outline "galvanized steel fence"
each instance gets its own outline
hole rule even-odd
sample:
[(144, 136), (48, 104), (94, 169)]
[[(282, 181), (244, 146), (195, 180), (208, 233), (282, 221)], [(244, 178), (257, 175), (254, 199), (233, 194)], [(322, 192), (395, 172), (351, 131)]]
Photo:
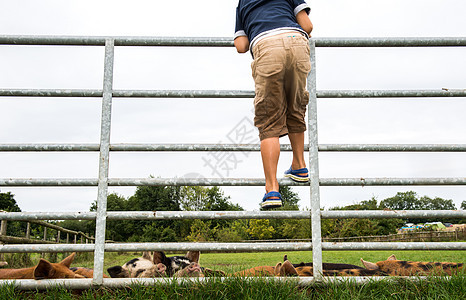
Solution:
[[(466, 144), (328, 144), (318, 144), (317, 125), (317, 98), (459, 97), (466, 97), (466, 90), (316, 90), (316, 47), (437, 47), (466, 46), (466, 38), (318, 38), (310, 40), (312, 68), (308, 78), (310, 97), (308, 112), (309, 144), (305, 147), (309, 154), (310, 183), (302, 184), (283, 179), (278, 181), (282, 185), (309, 185), (311, 194), (310, 201), (311, 211), (277, 211), (207, 212), (203, 211), (121, 212), (107, 211), (107, 186), (261, 186), (265, 184), (264, 179), (242, 178), (214, 179), (140, 178), (109, 178), (109, 151), (259, 151), (259, 145), (167, 144), (110, 144), (111, 110), (113, 97), (138, 98), (254, 98), (254, 91), (239, 90), (113, 90), (114, 47), (122, 46), (228, 47), (234, 46), (231, 38), (134, 37), (67, 37), (45, 36), (0, 36), (0, 45), (57, 45), (80, 46), (105, 46), (104, 82), (102, 90), (82, 89), (77, 90), (25, 89), (0, 89), (0, 96), (31, 97), (90, 97), (102, 99), (101, 135), (100, 144), (0, 144), (0, 152), (53, 151), (100, 151), (99, 178), (43, 179), (24, 179), (0, 178), (0, 186), (98, 186), (97, 212), (40, 212), (0, 213), (1, 220), (96, 220), (96, 244), (24, 245), (0, 245), (0, 253), (25, 252), (55, 252), (68, 251), (94, 252), (94, 279), (90, 280), (52, 280), (38, 281), (24, 280), (16, 281), (15, 285), (25, 289), (45, 288), (53, 284), (61, 284), (70, 288), (88, 288), (92, 286), (105, 286), (114, 287), (127, 285), (136, 280), (112, 279), (103, 279), (104, 251), (180, 250), (259, 251), (279, 251), (312, 250), (315, 278), (299, 279), (304, 283), (322, 280), (322, 250), (405, 250), (409, 249), (450, 250), (466, 250), (466, 242), (441, 243), (322, 243), (321, 232), (321, 218), (428, 218), (435, 217), (466, 218), (466, 211), (320, 211), (320, 186), (444, 185), (466, 185), (466, 177), (454, 178), (319, 178), (318, 152), (328, 151), (423, 152), (466, 152)], [(312, 229), (312, 243), (119, 243), (105, 244), (106, 220), (129, 220), (198, 219), (311, 219)], [(163, 279), (138, 279), (142, 284), (150, 284)], [(284, 151), (291, 151), (288, 145), (280, 147)]]

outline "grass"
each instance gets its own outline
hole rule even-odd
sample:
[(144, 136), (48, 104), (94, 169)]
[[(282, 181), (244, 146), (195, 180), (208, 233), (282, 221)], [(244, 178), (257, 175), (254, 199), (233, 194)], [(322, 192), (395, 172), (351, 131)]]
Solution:
[(191, 284), (179, 284), (174, 281), (169, 281), (164, 285), (159, 284), (152, 286), (133, 285), (127, 288), (115, 289), (102, 288), (94, 290), (87, 290), (79, 293), (60, 288), (51, 289), (44, 293), (19, 291), (10, 285), (0, 287), (0, 299), (36, 299), (40, 300), (75, 299), (97, 299), (101, 300), (112, 299), (204, 299), (320, 299), (439, 299), (464, 299), (466, 295), (466, 275), (448, 277), (434, 277), (419, 281), (415, 281), (398, 278), (387, 278), (381, 281), (372, 281), (362, 284), (356, 283), (349, 278), (340, 283), (326, 284), (316, 284), (308, 286), (300, 286), (295, 282), (276, 282), (260, 279), (252, 281), (240, 278), (232, 278), (222, 281), (217, 278), (212, 278), (207, 282)]
[[(308, 286), (300, 286), (295, 282), (291, 281), (283, 282), (276, 282), (263, 279), (252, 281), (240, 278), (229, 278), (223, 281), (218, 278), (212, 278), (205, 282), (194, 284), (180, 284), (169, 280), (166, 285), (142, 286), (135, 285), (127, 288), (116, 289), (102, 288), (77, 292), (59, 288), (51, 289), (46, 292), (36, 292), (20, 291), (9, 285), (0, 286), (0, 299), (36, 299), (40, 300), (77, 299), (227, 299), (380, 299), (466, 299), (466, 274), (449, 277), (432, 277), (424, 280), (414, 281), (400, 278), (388, 277), (380, 281), (369, 281), (363, 284), (354, 282), (350, 277), (339, 283), (323, 284), (315, 284)], [(247, 268), (262, 265), (273, 265), (282, 260), (286, 253), (291, 262), (295, 263), (312, 261), (312, 252), (300, 251), (297, 252), (221, 253), (202, 253), (200, 262), (202, 266), (231, 273)], [(360, 258), (374, 262), (384, 260), (393, 253), (400, 259), (416, 261), (441, 261), (466, 262), (466, 251), (323, 251), (324, 262), (347, 263), (361, 266)], [(142, 255), (138, 253), (105, 253), (105, 268), (116, 265), (121, 265), (131, 259)], [(78, 253), (73, 266), (93, 267), (93, 255), (89, 253)], [(59, 255), (58, 260), (63, 258)], [(36, 261), (35, 255), (32, 260)]]

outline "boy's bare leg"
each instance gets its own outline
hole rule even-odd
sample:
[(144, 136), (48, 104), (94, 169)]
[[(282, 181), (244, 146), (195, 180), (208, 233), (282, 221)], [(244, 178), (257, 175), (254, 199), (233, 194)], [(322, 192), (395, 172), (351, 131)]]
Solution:
[(291, 166), (293, 170), (296, 170), (307, 167), (304, 158), (304, 132), (300, 132), (302, 133), (288, 133), (289, 139), (292, 147), (293, 155), (292, 165)]
[(265, 188), (267, 193), (273, 191), (279, 191), (279, 185), (276, 177), (277, 169), (278, 162), (280, 153), (280, 145), (278, 137), (272, 137), (261, 140), (261, 153), (263, 165), (266, 184)]

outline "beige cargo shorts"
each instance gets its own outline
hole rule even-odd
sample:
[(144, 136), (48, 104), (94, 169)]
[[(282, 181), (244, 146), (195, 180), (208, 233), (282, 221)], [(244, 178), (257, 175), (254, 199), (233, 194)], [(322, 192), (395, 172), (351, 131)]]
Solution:
[(288, 32), (261, 39), (253, 48), (254, 60), (251, 65), (253, 78), (255, 82), (255, 96), (254, 103), (255, 113), (254, 124), (259, 130), (259, 136), (260, 140), (272, 137), (280, 137), (292, 133), (306, 132), (305, 114), (310, 95), (306, 89), (307, 76), (311, 68), (310, 63), (309, 41), (300, 33)]

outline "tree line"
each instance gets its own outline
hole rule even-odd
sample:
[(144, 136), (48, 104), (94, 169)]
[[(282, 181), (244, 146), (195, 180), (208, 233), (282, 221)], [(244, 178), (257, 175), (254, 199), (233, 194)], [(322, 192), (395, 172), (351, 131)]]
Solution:
[[(309, 239), (311, 235), (311, 223), (309, 219), (294, 220), (294, 219), (208, 220), (107, 220), (106, 239), (118, 242), (176, 242), (189, 241), (200, 242), (205, 241), (236, 242), (244, 240), (289, 239)], [(185, 186), (181, 187), (163, 186), (143, 186), (137, 187), (133, 196), (125, 197), (114, 193), (107, 196), (107, 211), (243, 211), (242, 207), (231, 202), (229, 196), (225, 196), (222, 190), (216, 187)], [(450, 219), (434, 219), (430, 220), (422, 219), (323, 219), (322, 224), (322, 237), (344, 237), (393, 234), (406, 222), (415, 223), (435, 221), (455, 223), (466, 222), (466, 220)], [(330, 210), (455, 210), (456, 208), (452, 200), (424, 196), (420, 197), (413, 191), (400, 192), (393, 196), (380, 201), (374, 198), (350, 205), (330, 208)], [(66, 220), (53, 223), (69, 229), (95, 235), (95, 221), (83, 220)], [(283, 199), (283, 206), (278, 210), (299, 210), (299, 197), (290, 187), (284, 186), (279, 188)], [(21, 211), (11, 193), (0, 193), (0, 209), (8, 211)], [(25, 222), (9, 222), (7, 235), (19, 236), (24, 235), (25, 227)], [(97, 203), (93, 202), (89, 211), (97, 211)], [(32, 228), (35, 235), (40, 235), (40, 228)], [(461, 208), (466, 210), (466, 201), (462, 202)]]

